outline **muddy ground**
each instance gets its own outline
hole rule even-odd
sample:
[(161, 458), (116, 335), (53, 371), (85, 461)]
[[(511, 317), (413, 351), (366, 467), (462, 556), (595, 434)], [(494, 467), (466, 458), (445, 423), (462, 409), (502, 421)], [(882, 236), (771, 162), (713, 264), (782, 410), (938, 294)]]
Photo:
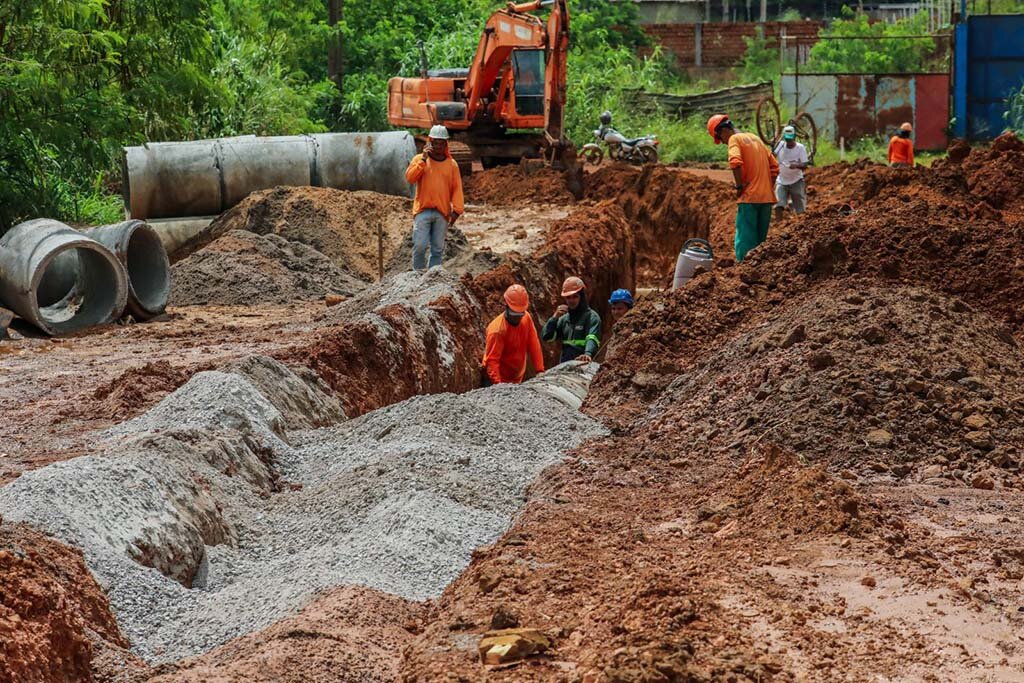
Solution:
[[(612, 331), (606, 357), (583, 409), (611, 429), (611, 436), (584, 444), (537, 478), (514, 525), (495, 544), (477, 549), (470, 567), (436, 600), (412, 603), (377, 591), (342, 586), (307, 605), (293, 617), (195, 658), (153, 669), (129, 655), (98, 590), (67, 550), (61, 564), (21, 561), (0, 601), (0, 623), (15, 624), (0, 649), (0, 680), (211, 681), (445, 680), (674, 681), (1005, 681), (1024, 680), (1024, 543), (1020, 542), (1024, 456), (1024, 363), (1020, 352), (1024, 274), (1024, 145), (1007, 135), (988, 149), (951, 148), (950, 158), (931, 169), (893, 170), (862, 162), (817, 169), (810, 175), (811, 211), (773, 227), (771, 238), (741, 265), (731, 263), (732, 192), (725, 182), (677, 169), (604, 165), (589, 174), (584, 199), (573, 201), (556, 173), (538, 176), (539, 186), (510, 195), (501, 191), (520, 170), (502, 168), (476, 178), (466, 189), (472, 210), (460, 225), (467, 243), (460, 264), (465, 290), (430, 300), (431, 319), (423, 321), (382, 292), (375, 318), (396, 329), (454, 330), (456, 363), (448, 376), (435, 376), (414, 344), (409, 372), (392, 375), (387, 391), (374, 386), (396, 361), (358, 343), (372, 333), (358, 298), (373, 287), (372, 257), (344, 271), (360, 281), (341, 307), (326, 306), (330, 287), (313, 282), (286, 305), (172, 306), (168, 318), (146, 325), (115, 326), (60, 340), (26, 339), (0, 345), (0, 474), (5, 482), (30, 469), (93, 451), (95, 431), (142, 413), (195, 374), (258, 352), (315, 373), (337, 393), (350, 417), (418, 393), (468, 390), (485, 320), (497, 314), (502, 288), (518, 280), (532, 290), (534, 318), (543, 321), (557, 303), (557, 283), (570, 271), (584, 276), (599, 305), (618, 286), (662, 288), (683, 240), (696, 235), (712, 241), (720, 266), (679, 292), (653, 292)], [(475, 646), (490, 627), (538, 627), (554, 641), (551, 652), (509, 667), (484, 669)], [(47, 549), (47, 540), (5, 523), (0, 563)], [(294, 215), (289, 230), (231, 224), (231, 228), (295, 239)], [(42, 597), (61, 581), (75, 598), (55, 605)]]

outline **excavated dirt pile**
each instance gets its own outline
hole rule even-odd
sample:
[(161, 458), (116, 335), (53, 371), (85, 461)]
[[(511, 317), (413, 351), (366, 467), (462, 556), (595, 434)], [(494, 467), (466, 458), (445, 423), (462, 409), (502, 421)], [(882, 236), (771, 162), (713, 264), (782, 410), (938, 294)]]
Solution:
[(322, 298), (327, 293), (350, 296), (365, 286), (364, 282), (339, 269), (323, 254), (308, 245), (273, 234), (264, 235), (233, 229), (173, 266), (170, 302), (176, 306), (217, 305), (282, 304), (297, 300)]
[(49, 538), (25, 525), (0, 522), (0, 681), (9, 682), (61, 683), (92, 680), (94, 659), (116, 655), (129, 644), (121, 634), (106, 597), (87, 569), (79, 552)]
[[(945, 479), (980, 488), (1009, 485), (1020, 489), (1024, 434), (1024, 365), (1018, 344), (1002, 324), (956, 300), (919, 287), (878, 287), (867, 281), (827, 282), (807, 295), (782, 304), (766, 322), (728, 340), (694, 366), (676, 376), (648, 411), (652, 437), (689, 438), (693, 448), (742, 452), (758, 440), (785, 445), (812, 462), (825, 464), (837, 471), (879, 472), (902, 478), (912, 473), (923, 479)], [(638, 374), (633, 380), (644, 384), (650, 379)]]
[(180, 258), (206, 245), (233, 230), (242, 230), (262, 235), (276, 234), (290, 241), (307, 245), (324, 255), (339, 268), (359, 279), (369, 281), (376, 279), (378, 268), (378, 228), (384, 232), (385, 263), (397, 251), (409, 230), (412, 203), (410, 199), (366, 191), (349, 191), (311, 187), (278, 187), (252, 193), (237, 205), (222, 215), (207, 229), (184, 247), (181, 253), (173, 255)]
[(575, 201), (567, 186), (565, 173), (549, 168), (530, 168), (517, 165), (506, 165), (473, 174), (464, 179), (464, 189), (466, 201), (504, 206), (531, 202), (536, 203), (569, 204)]
[(732, 258), (732, 224), (735, 218), (735, 198), (728, 185), (666, 166), (651, 166), (639, 167), (618, 163), (600, 169), (586, 178), (586, 198), (596, 201), (611, 199), (620, 204), (627, 219), (632, 226), (636, 243), (638, 283), (642, 286), (663, 287), (670, 286), (676, 259), (681, 248), (687, 239), (695, 237), (709, 240), (718, 258)]
[[(255, 192), (215, 221), (174, 255), (180, 260), (173, 265), (171, 303), (177, 306), (212, 305), (282, 304), (302, 300), (315, 300), (330, 294), (350, 297), (378, 279), (380, 272), (378, 229), (382, 230), (383, 260), (385, 275), (409, 270), (412, 256), (411, 203), (409, 199), (363, 191), (355, 192), (309, 187), (282, 187)], [(474, 253), (458, 227), (450, 229), (445, 248), (446, 267), (457, 272), (482, 272), (496, 265), (494, 258)]]
[[(843, 170), (872, 185), (832, 188), (834, 201), (860, 199), (855, 214), (844, 218), (826, 206), (786, 225), (743, 263), (702, 275), (681, 291), (648, 296), (619, 324), (585, 410), (617, 429), (613, 438), (582, 446), (576, 458), (548, 472), (532, 491), (531, 502), (507, 536), (477, 553), (474, 563), (441, 597), (437, 613), (405, 654), (403, 681), (473, 679), (483, 675), (471, 646), (495, 622), (542, 629), (553, 641), (554, 655), (488, 674), (494, 680), (655, 681), (867, 680), (871, 679), (1012, 680), (1023, 661), (1015, 636), (1021, 629), (1018, 550), (1002, 551), (1007, 539), (993, 532), (978, 542), (967, 520), (990, 509), (986, 524), (1020, 519), (1020, 509), (990, 490), (1020, 486), (1020, 457), (1024, 450), (1024, 366), (1014, 334), (1021, 332), (1022, 226), (945, 170), (890, 171), (864, 167)], [(980, 492), (953, 503), (927, 487), (907, 492), (904, 507), (862, 484), (904, 481)], [(945, 505), (955, 521), (935, 525)]]

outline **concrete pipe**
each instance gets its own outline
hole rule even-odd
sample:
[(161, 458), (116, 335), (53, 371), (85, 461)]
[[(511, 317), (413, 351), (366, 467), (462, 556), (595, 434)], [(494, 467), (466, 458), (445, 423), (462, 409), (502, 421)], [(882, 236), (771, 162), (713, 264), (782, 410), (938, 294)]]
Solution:
[(170, 266), (167, 253), (157, 232), (145, 222), (138, 220), (129, 220), (120, 223), (92, 228), (85, 233), (113, 252), (125, 267), (127, 275), (127, 310), (137, 321), (144, 321), (159, 315), (165, 311), (170, 291)]
[(335, 133), (312, 135), (318, 146), (316, 176), (320, 186), (348, 190), (367, 190), (401, 196), (412, 196), (412, 188), (405, 178), (405, 172), (412, 158), (416, 153), (415, 141), (409, 133), (404, 131), (377, 133)]
[(174, 218), (216, 215), (232, 207), (253, 191), (280, 186), (318, 186), (350, 190), (368, 190), (401, 196), (411, 196), (411, 189), (403, 175), (415, 151), (415, 141), (406, 131), (378, 133), (335, 133), (310, 136), (256, 137), (250, 136), (191, 142), (152, 143), (141, 147), (129, 147), (124, 150), (124, 199), (131, 217), (139, 219)]
[(221, 174), (218, 156), (218, 142), (214, 140), (190, 142), (152, 143), (138, 147), (124, 148), (123, 191), (125, 205), (132, 217), (139, 219), (218, 214), (222, 211), (222, 195)]
[(282, 136), (247, 139), (225, 139), (217, 141), (221, 172), (222, 198), (222, 210), (226, 210), (240, 202), (253, 191), (272, 188), (278, 186), (313, 186), (313, 172), (316, 154), (316, 143), (312, 138), (304, 136)]
[[(109, 323), (121, 315), (127, 304), (127, 276), (124, 266), (111, 251), (95, 240), (57, 221), (50, 219), (37, 219), (16, 225), (0, 238), (0, 302), (48, 335), (64, 334), (95, 325)], [(45, 282), (48, 287), (42, 291), (47, 295), (40, 299), (40, 286)]]

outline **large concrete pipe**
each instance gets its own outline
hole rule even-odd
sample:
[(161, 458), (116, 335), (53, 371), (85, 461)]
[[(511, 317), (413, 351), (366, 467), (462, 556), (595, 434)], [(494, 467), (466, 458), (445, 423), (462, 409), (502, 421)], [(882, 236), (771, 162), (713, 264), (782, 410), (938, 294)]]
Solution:
[(140, 147), (129, 147), (124, 150), (124, 198), (131, 217), (139, 219), (188, 217), (216, 215), (232, 207), (253, 191), (282, 185), (301, 186), (309, 185), (351, 190), (368, 190), (410, 197), (411, 189), (403, 175), (415, 151), (414, 139), (405, 131), (378, 133), (337, 133), (308, 136), (246, 137), (188, 142), (151, 143)]
[(170, 267), (167, 253), (157, 232), (143, 221), (133, 219), (115, 224), (96, 227), (86, 231), (87, 235), (99, 242), (115, 254), (124, 266), (127, 274), (127, 310), (136, 320), (143, 321), (162, 314), (165, 310), (170, 292)]
[(307, 186), (316, 184), (313, 177), (316, 155), (316, 142), (307, 136), (283, 136), (218, 141), (218, 153), (220, 161), (222, 194), (222, 211), (232, 207), (254, 191), (279, 186)]
[(123, 162), (123, 192), (125, 205), (131, 216), (138, 219), (219, 214), (222, 210), (221, 175), (215, 139), (191, 142), (152, 143), (144, 146), (125, 148)]
[[(51, 335), (64, 334), (91, 326), (110, 322), (121, 315), (127, 304), (127, 278), (124, 266), (111, 251), (95, 240), (57, 221), (50, 219), (37, 219), (16, 225), (0, 238), (0, 302), (45, 333)], [(41, 299), (40, 286), (45, 282), (48, 286)]]
[(314, 135), (318, 148), (316, 171), (319, 185), (336, 189), (355, 190), (368, 190), (400, 196), (412, 196), (412, 188), (405, 178), (405, 172), (412, 158), (416, 153), (415, 141), (409, 133), (404, 131), (379, 133), (331, 133)]

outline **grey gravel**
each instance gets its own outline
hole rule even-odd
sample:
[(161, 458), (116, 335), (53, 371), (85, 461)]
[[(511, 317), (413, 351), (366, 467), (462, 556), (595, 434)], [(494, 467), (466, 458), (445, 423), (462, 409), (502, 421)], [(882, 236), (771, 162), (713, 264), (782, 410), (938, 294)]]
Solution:
[[(526, 487), (567, 449), (606, 432), (577, 410), (597, 366), (564, 365), (520, 386), (503, 385), (461, 394), (422, 395), (346, 422), (320, 387), (266, 358), (234, 367), (257, 380), (232, 372), (201, 372), (149, 412), (98, 436), (110, 445), (107, 455), (82, 457), (27, 473), (0, 490), (0, 515), (10, 521), (26, 521), (82, 549), (91, 568), (108, 593), (121, 626), (138, 654), (155, 664), (197, 654), (291, 615), (328, 587), (358, 583), (416, 600), (434, 597), (467, 566), (473, 548), (493, 541), (505, 530), (524, 501)], [(322, 411), (313, 423), (337, 422), (333, 426), (303, 430), (302, 405)]]

